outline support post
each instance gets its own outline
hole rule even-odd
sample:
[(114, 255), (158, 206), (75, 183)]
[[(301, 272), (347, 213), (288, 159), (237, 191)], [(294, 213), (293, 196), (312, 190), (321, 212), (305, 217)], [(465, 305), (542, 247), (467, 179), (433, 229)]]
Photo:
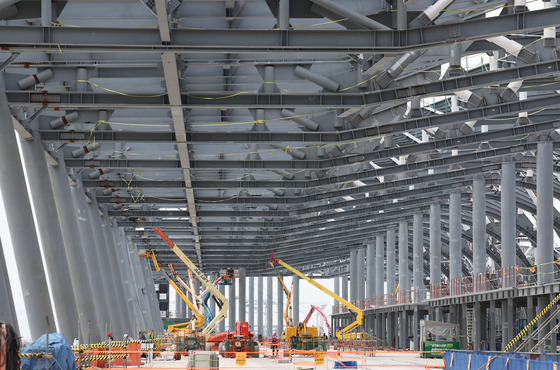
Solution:
[(51, 292), (53, 297), (54, 307), (58, 320), (59, 332), (70, 340), (78, 336), (78, 312), (65, 247), (54, 198), (53, 188), (50, 180), (43, 146), (38, 131), (34, 131), (32, 140), (26, 140), (20, 137), (20, 149), (22, 153), (30, 191), (33, 195), (32, 200), (36, 223), (43, 250), (44, 261), (47, 269)]
[(0, 297), (4, 297), (0, 302), (0, 321), (8, 323), (19, 333), (19, 328), (11, 288), (9, 277), (1, 241), (0, 239)]
[(473, 179), (472, 209), (473, 257), (473, 273), (475, 280), (475, 291), (483, 291), (482, 285), (476, 283), (477, 279), (477, 275), (482, 274), (486, 272), (486, 190), (484, 176), (478, 176)]
[(539, 285), (552, 283), (554, 280), (554, 250), (553, 227), (554, 214), (553, 197), (553, 143), (545, 137), (540, 139), (537, 145), (537, 212), (537, 246), (535, 255), (537, 267), (537, 282)]
[[(277, 282), (277, 333), (281, 333), (283, 331), (284, 317), (283, 318), (284, 310), (284, 302), (283, 304), (284, 291), (282, 286), (279, 280)], [(280, 334), (277, 335), (280, 336)]]
[(12, 117), (5, 92), (4, 78), (3, 75), (0, 79), (0, 139), (0, 187), (5, 209), (10, 210), (7, 222), (10, 233), (22, 291), (24, 292), (24, 302), (28, 318), (32, 339), (36, 339), (44, 333), (55, 330), (54, 312), (51, 305), (45, 271), (42, 262), (40, 249), (32, 213), (31, 205), (27, 191), (23, 170), (12, 121)]
[(271, 339), (273, 332), (273, 286), (272, 277), (268, 275), (267, 280), (267, 333), (267, 337)]
[(238, 313), (239, 318), (238, 321), (242, 322), (246, 322), (246, 285), (246, 272), (245, 268), (240, 268), (239, 271), (239, 280), (238, 278), (239, 284), (238, 305), (239, 315)]
[(450, 282), (452, 285), (454, 280), (459, 279), (462, 275), (462, 260), (461, 253), (462, 245), (461, 234), (462, 236), (461, 227), (461, 195), (459, 191), (453, 191), (449, 196), (449, 261), (449, 276)]
[(300, 288), (299, 284), (300, 284), (299, 276), (295, 275), (292, 276), (293, 280), (292, 301), (292, 305), (293, 319), (294, 325), (299, 322), (300, 322), (299, 312), (300, 306)]
[(361, 248), (357, 250), (357, 283), (358, 287), (357, 301), (362, 302), (365, 297), (366, 273), (365, 266), (365, 248)]
[(376, 276), (375, 275), (376, 292), (375, 294), (378, 298), (384, 294), (384, 285), (385, 281), (384, 270), (385, 255), (384, 251), (385, 247), (384, 242), (384, 238), (383, 234), (376, 235), (376, 247), (375, 268)]
[[(423, 279), (423, 253), (422, 249), (423, 231), (423, 216), (420, 211), (416, 211), (413, 215), (413, 287), (414, 293), (413, 302), (418, 303), (420, 297), (420, 293), (424, 286)], [(417, 311), (415, 309), (415, 315), (417, 315)]]
[(263, 312), (264, 304), (264, 290), (263, 277), (259, 275), (257, 284), (258, 288), (257, 291), (258, 299), (257, 297), (258, 302), (257, 309), (257, 324), (258, 330), (257, 332), (260, 337), (264, 336), (265, 332), (264, 331), (264, 316)]
[(366, 273), (366, 282), (367, 280), (366, 287), (367, 291), (366, 296), (368, 298), (374, 298), (376, 295), (376, 288), (375, 277), (376, 279), (375, 270), (375, 245), (372, 243), (367, 244), (366, 261), (367, 266)]
[(250, 276), (252, 277), (247, 277), (248, 281), (248, 320), (249, 324), (253, 327), (253, 332), (254, 330), (255, 321), (254, 317), (255, 315), (254, 304), (254, 277)]
[[(409, 268), (408, 237), (408, 224), (406, 220), (401, 220), (399, 223), (399, 252), (399, 291), (404, 292), (410, 288)], [(398, 303), (404, 303), (403, 301)]]
[(231, 331), (235, 331), (236, 315), (236, 309), (237, 303), (235, 281), (237, 279), (233, 279), (231, 285), (229, 285), (228, 294), (229, 303), (228, 324), (228, 330)]
[(92, 282), (89, 277), (85, 254), (77, 218), (75, 212), (75, 205), (73, 199), (68, 195), (73, 193), (70, 187), (62, 153), (59, 153), (58, 161), (59, 167), (48, 167), (50, 181), (52, 185), (53, 193), (62, 234), (73, 288), (76, 300), (79, 317), (82, 336), (82, 342), (95, 343), (103, 339), (104, 328), (99, 325), (98, 317), (96, 312), (99, 308), (96, 306), (105, 304), (105, 302), (95, 302), (93, 295)]
[[(501, 263), (502, 269), (516, 265), (516, 205), (515, 182), (515, 163), (511, 161), (502, 162), (501, 185)], [(504, 287), (511, 287), (509, 279), (504, 279)]]

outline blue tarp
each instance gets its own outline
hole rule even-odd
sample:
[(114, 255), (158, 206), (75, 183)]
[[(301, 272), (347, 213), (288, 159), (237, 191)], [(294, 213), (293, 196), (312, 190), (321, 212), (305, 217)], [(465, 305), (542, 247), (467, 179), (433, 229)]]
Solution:
[[(53, 356), (49, 361), (49, 369), (62, 370), (73, 370), (77, 369), (72, 348), (63, 335), (58, 333), (53, 333), (48, 336), (49, 343), (48, 347), (50, 352)], [(42, 370), (47, 368), (46, 359), (39, 359), (36, 357), (22, 357), (21, 360), (22, 370)], [(22, 349), (22, 354), (31, 354), (40, 352), (45, 353), (47, 339), (46, 335), (43, 335), (31, 344)]]
[(554, 363), (560, 368), (560, 363), (556, 362), (528, 358), (527, 356), (520, 356), (516, 355), (512, 356), (505, 354), (479, 353), (459, 352), (449, 351), (444, 353), (445, 365), (446, 370), (476, 370), (480, 369), (497, 370), (554, 370)]

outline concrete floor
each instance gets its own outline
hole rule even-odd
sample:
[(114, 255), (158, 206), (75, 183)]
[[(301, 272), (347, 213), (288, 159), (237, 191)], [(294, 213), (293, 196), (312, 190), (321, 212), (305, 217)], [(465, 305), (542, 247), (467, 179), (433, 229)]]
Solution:
[[(336, 360), (343, 361), (357, 361), (357, 370), (378, 369), (406, 370), (438, 368), (442, 368), (444, 364), (443, 359), (420, 358), (417, 353), (397, 352), (377, 352), (374, 357), (366, 357), (360, 354), (343, 353), (339, 356), (333, 352), (325, 354), (325, 364), (320, 366), (315, 366), (313, 357), (309, 356), (294, 356), (292, 362), (280, 362), (271, 358), (247, 358), (246, 366), (240, 367), (235, 365), (235, 359), (219, 358), (220, 369), (237, 369), (264, 370), (272, 368), (281, 368), (293, 370), (333, 370), (336, 363), (339, 370), (344, 370), (349, 369), (341, 366)], [(150, 369), (187, 369), (188, 362), (188, 358), (184, 357), (180, 360), (175, 360), (171, 359), (167, 360), (157, 359), (148, 364), (141, 365), (141, 368), (145, 370)], [(197, 369), (205, 370), (202, 366)]]

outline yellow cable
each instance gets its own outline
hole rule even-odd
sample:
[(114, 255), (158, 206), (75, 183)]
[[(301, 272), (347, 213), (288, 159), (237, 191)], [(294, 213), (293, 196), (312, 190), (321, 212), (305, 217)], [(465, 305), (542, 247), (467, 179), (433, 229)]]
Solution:
[(88, 80), (76, 80), (76, 82), (84, 82), (108, 92), (114, 93), (119, 95), (133, 97), (145, 98), (146, 97), (155, 97), (164, 96), (168, 94), (166, 93), (159, 94), (145, 95), (138, 95), (125, 93), (115, 90), (107, 88), (104, 87)]

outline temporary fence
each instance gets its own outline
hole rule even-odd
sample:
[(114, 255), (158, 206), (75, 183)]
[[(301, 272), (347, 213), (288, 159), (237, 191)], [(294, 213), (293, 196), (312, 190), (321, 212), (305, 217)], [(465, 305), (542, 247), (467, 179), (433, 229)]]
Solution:
[(444, 353), (446, 369), (451, 370), (475, 370), (479, 369), (490, 370), (501, 370), (505, 369), (512, 370), (556, 370), (560, 368), (560, 362), (549, 360), (539, 359), (530, 355), (518, 355), (510, 356), (506, 354), (475, 353), (450, 351)]
[[(560, 264), (560, 260), (529, 267), (512, 266), (489, 272), (467, 276), (431, 285), (426, 289), (399, 289), (395, 292), (350, 302), (361, 309), (368, 309), (405, 304), (420, 303), (433, 299), (437, 299), (510, 288), (536, 285), (538, 283), (545, 283), (560, 282)], [(334, 305), (332, 311), (333, 315), (348, 312), (348, 308), (341, 305)]]

